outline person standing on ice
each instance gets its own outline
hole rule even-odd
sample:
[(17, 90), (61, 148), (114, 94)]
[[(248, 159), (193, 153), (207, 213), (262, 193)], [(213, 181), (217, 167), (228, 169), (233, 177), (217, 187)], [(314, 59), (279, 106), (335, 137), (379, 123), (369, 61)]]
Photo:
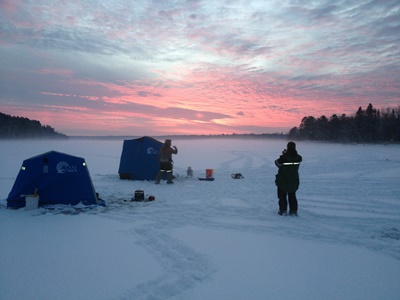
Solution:
[(296, 146), (295, 142), (288, 142), (287, 147), (282, 153), (279, 159), (275, 160), (275, 165), (279, 168), (278, 173), (276, 176), (275, 182), (277, 186), (277, 194), (279, 201), (279, 208), (278, 215), (286, 215), (287, 211), (288, 201), (289, 203), (289, 214), (296, 216), (298, 208), (298, 204), (296, 196), (296, 191), (298, 190), (300, 182), (298, 169), (299, 171), (300, 162), (302, 162), (302, 156), (297, 153)]
[(165, 173), (167, 174), (167, 183), (169, 184), (173, 184), (173, 173), (172, 175), (173, 169), (173, 165), (172, 154), (177, 154), (178, 150), (176, 146), (171, 147), (171, 143), (172, 143), (170, 139), (166, 139), (158, 154), (158, 160), (160, 168), (160, 169), (156, 177), (155, 182), (157, 184), (159, 184)]

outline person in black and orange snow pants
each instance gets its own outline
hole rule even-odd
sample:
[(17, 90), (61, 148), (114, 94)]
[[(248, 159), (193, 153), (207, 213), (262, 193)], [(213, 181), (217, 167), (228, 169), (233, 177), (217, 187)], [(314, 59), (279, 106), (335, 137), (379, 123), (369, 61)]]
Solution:
[(164, 144), (159, 151), (158, 158), (160, 169), (155, 179), (155, 184), (159, 184), (165, 173), (167, 174), (167, 183), (172, 185), (173, 181), (173, 173), (172, 175), (173, 169), (173, 165), (172, 154), (177, 154), (178, 150), (176, 146), (171, 147), (171, 143), (172, 143), (170, 139), (166, 139)]

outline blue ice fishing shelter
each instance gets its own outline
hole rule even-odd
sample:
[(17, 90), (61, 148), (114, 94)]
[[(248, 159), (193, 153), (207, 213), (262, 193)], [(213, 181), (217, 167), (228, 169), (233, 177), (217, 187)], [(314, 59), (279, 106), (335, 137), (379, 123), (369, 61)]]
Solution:
[(39, 196), (39, 206), (55, 204), (75, 205), (81, 203), (85, 205), (100, 204), (105, 203), (97, 197), (85, 160), (82, 158), (55, 151), (51, 151), (46, 153), (24, 160), (21, 168), (10, 193), (7, 199), (7, 207), (14, 208), (25, 207), (25, 195), (33, 195), (36, 191)]
[(119, 173), (120, 179), (147, 180), (154, 180), (159, 170), (158, 158), (158, 153), (163, 144), (162, 142), (150, 137), (145, 136), (137, 139), (124, 140), (119, 169)]

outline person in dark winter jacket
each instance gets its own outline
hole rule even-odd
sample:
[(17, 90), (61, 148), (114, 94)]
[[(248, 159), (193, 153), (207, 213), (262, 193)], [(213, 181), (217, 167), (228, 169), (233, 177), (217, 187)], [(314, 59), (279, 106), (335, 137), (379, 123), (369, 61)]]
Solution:
[(275, 165), (279, 168), (278, 173), (276, 176), (275, 182), (277, 186), (277, 194), (279, 201), (279, 209), (278, 213), (281, 215), (286, 215), (287, 211), (288, 201), (289, 203), (289, 215), (297, 215), (298, 205), (296, 195), (296, 191), (298, 190), (300, 182), (298, 169), (302, 160), (302, 156), (297, 153), (296, 146), (295, 142), (289, 142), (287, 145), (287, 149), (285, 149), (279, 159), (275, 160)]
[(161, 179), (162, 179), (165, 172), (167, 175), (167, 183), (172, 185), (173, 181), (173, 173), (172, 175), (173, 169), (173, 165), (172, 154), (177, 154), (178, 150), (176, 146), (171, 147), (171, 143), (172, 143), (170, 139), (166, 139), (164, 144), (159, 151), (158, 156), (158, 160), (160, 168), (160, 169), (156, 177), (155, 182), (157, 184), (159, 184)]

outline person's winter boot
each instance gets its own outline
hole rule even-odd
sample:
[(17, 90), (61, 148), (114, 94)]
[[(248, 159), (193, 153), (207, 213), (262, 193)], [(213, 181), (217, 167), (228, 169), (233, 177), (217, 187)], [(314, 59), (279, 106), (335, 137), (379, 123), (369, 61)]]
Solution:
[(175, 183), (171, 180), (173, 180), (173, 176), (172, 172), (167, 172), (167, 184), (172, 184)]

